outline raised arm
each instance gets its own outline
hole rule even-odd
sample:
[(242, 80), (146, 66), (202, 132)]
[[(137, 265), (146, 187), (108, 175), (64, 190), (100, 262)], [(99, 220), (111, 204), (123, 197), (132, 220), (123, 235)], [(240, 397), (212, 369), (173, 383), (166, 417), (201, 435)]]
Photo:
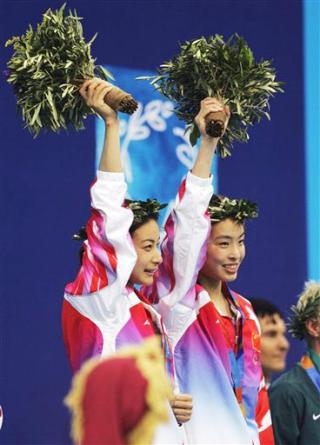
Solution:
[(80, 93), (88, 106), (94, 109), (104, 121), (105, 125), (105, 132), (104, 143), (99, 165), (99, 170), (107, 172), (123, 172), (121, 161), (120, 152), (119, 123), (117, 113), (109, 106), (104, 101), (105, 95), (114, 87), (103, 80), (95, 78), (84, 82), (80, 90)]
[[(208, 178), (211, 174), (212, 162), (213, 158), (219, 139), (220, 138), (213, 138), (207, 135), (205, 128), (206, 126), (205, 122), (205, 118), (209, 113), (214, 112), (225, 110), (229, 120), (229, 108), (224, 106), (221, 102), (214, 98), (207, 98), (202, 100), (200, 110), (198, 114), (195, 119), (195, 122), (200, 132), (201, 136), (201, 142), (199, 150), (194, 165), (192, 169), (192, 174), (201, 178)], [(224, 125), (227, 126), (227, 121)]]
[(93, 356), (101, 354), (103, 350), (114, 350), (114, 339), (111, 335), (106, 337), (102, 327), (108, 325), (108, 320), (115, 324), (115, 320), (122, 320), (116, 312), (121, 310), (122, 306), (118, 304), (121, 296), (126, 286), (130, 275), (136, 261), (136, 254), (129, 235), (129, 229), (133, 219), (132, 211), (123, 206), (126, 190), (126, 186), (120, 158), (119, 123), (117, 115), (103, 100), (104, 96), (113, 86), (99, 79), (92, 79), (84, 83), (80, 90), (82, 96), (86, 103), (98, 113), (105, 122), (105, 134), (103, 148), (96, 180), (90, 189), (92, 214), (86, 226), (87, 239), (84, 243), (84, 248), (81, 267), (74, 281), (68, 284), (65, 289), (62, 317), (63, 333), (68, 356), (72, 369), (77, 370), (84, 361)]
[[(119, 120), (116, 112), (104, 102), (104, 96), (114, 87), (101, 79), (92, 79), (85, 82), (80, 89), (80, 93), (88, 106), (94, 109), (104, 121), (105, 125), (104, 143), (96, 180), (90, 189), (91, 197), (92, 215), (87, 224), (86, 229), (88, 238), (84, 245), (84, 253), (82, 259), (82, 266), (75, 281), (66, 286), (66, 292), (73, 295), (87, 295), (111, 284), (118, 278), (119, 288), (124, 288), (128, 280), (136, 259), (135, 252), (127, 234), (133, 218), (131, 210), (122, 207), (127, 188), (122, 167), (120, 153)], [(124, 267), (123, 261), (127, 261), (127, 267)]]
[[(213, 192), (212, 185), (211, 169), (213, 157), (219, 139), (209, 137), (205, 130), (205, 118), (209, 113), (222, 110), (224, 106), (215, 98), (207, 98), (202, 101), (200, 110), (195, 120), (201, 135), (201, 143), (193, 169), (182, 183), (173, 209), (165, 225), (166, 236), (162, 244), (163, 263), (160, 268), (159, 278), (151, 291), (148, 290), (150, 300), (156, 303), (161, 299), (161, 312), (165, 315), (165, 307), (172, 307), (178, 302), (183, 302), (192, 306), (194, 302), (194, 298), (190, 293), (193, 289), (200, 269), (205, 258), (205, 244), (210, 228), (210, 221), (206, 215), (206, 211)], [(226, 113), (229, 117), (229, 109), (225, 107)]]

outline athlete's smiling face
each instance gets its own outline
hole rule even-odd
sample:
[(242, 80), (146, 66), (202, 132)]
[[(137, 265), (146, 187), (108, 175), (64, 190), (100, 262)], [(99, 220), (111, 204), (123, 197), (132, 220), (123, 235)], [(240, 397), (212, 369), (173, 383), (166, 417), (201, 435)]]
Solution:
[(245, 256), (245, 245), (244, 240), (245, 234), (244, 229), (244, 225), (229, 218), (212, 225), (211, 233), (208, 241), (206, 261), (200, 273), (210, 279), (217, 281), (221, 281), (228, 282), (236, 279), (240, 265)]
[(162, 261), (162, 258), (159, 249), (159, 243), (160, 237), (158, 223), (152, 219), (137, 228), (131, 235), (137, 255), (137, 261), (130, 277), (129, 283), (132, 285), (134, 284), (151, 285), (153, 281), (155, 273), (157, 272), (158, 268)]

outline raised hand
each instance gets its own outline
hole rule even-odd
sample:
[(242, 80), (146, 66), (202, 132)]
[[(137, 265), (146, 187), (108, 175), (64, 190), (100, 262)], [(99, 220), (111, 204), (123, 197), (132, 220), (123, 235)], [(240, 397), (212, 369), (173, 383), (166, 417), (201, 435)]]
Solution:
[(104, 120), (108, 122), (117, 120), (117, 114), (110, 106), (105, 103), (104, 99), (107, 93), (111, 92), (113, 85), (101, 79), (97, 78), (93, 78), (84, 82), (81, 87), (79, 91), (88, 106), (95, 110)]
[(224, 127), (226, 130), (230, 116), (229, 106), (225, 105), (220, 101), (216, 98), (208, 97), (201, 101), (200, 105), (200, 110), (195, 118), (195, 122), (199, 130), (202, 137), (210, 140), (219, 139), (217, 138), (213, 138), (209, 136), (206, 132), (206, 123), (205, 118), (211, 113), (222, 111), (226, 114), (227, 118), (224, 124)]
[(230, 112), (229, 107), (225, 105), (215, 98), (207, 97), (201, 101), (200, 111), (195, 118), (195, 122), (201, 134), (201, 141), (199, 151), (192, 170), (193, 174), (200, 177), (205, 178), (209, 177), (213, 158), (219, 139), (208, 135), (206, 131), (206, 123), (205, 118), (209, 113), (223, 111), (226, 115), (226, 119), (224, 123), (224, 129), (228, 128), (227, 127), (230, 116)]

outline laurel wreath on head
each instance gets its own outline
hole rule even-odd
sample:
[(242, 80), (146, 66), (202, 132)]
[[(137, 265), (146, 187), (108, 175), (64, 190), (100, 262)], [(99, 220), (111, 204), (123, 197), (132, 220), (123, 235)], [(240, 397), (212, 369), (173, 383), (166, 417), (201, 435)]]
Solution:
[(306, 327), (306, 321), (311, 320), (315, 320), (320, 319), (320, 283), (308, 282), (305, 286), (304, 290), (300, 296), (298, 301), (296, 305), (291, 305), (291, 314), (288, 321), (288, 329), (292, 336), (297, 339), (301, 340), (305, 338), (308, 334)]
[(134, 215), (134, 219), (133, 223), (136, 224), (142, 223), (149, 217), (158, 218), (160, 210), (166, 207), (168, 204), (162, 204), (155, 199), (147, 199), (146, 201), (138, 200), (133, 200), (125, 199), (125, 206), (131, 209)]
[(210, 217), (212, 223), (216, 223), (225, 219), (230, 218), (240, 223), (242, 223), (246, 219), (250, 219), (258, 217), (258, 209), (256, 204), (248, 200), (242, 199), (231, 199), (227, 197), (217, 195), (213, 195), (210, 201), (208, 208), (208, 213)]
[[(146, 201), (138, 200), (133, 200), (125, 199), (124, 206), (131, 209), (133, 213), (134, 217), (132, 225), (142, 224), (149, 218), (153, 218), (157, 220), (159, 216), (160, 211), (168, 205), (166, 203), (162, 204), (155, 199), (147, 199)], [(79, 241), (85, 241), (87, 238), (86, 226), (82, 226), (77, 233), (73, 235), (72, 239)]]

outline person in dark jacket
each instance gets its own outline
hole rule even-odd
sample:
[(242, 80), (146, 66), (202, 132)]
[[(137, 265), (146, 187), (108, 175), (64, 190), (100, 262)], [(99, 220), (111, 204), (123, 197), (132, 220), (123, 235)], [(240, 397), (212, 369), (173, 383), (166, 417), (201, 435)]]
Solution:
[(275, 440), (277, 445), (320, 445), (320, 439), (320, 283), (310, 282), (305, 287), (296, 305), (292, 306), (289, 322), (289, 331), (295, 338), (306, 341), (307, 350), (305, 354), (297, 364), (272, 384), (269, 391), (272, 418)]

